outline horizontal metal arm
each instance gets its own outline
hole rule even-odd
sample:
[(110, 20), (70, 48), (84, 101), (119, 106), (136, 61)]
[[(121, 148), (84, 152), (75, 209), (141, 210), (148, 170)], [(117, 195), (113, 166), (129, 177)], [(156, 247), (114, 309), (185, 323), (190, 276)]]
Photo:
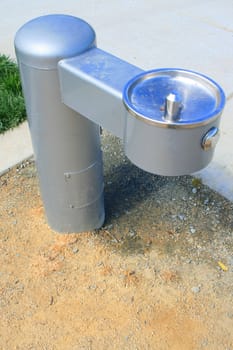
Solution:
[(108, 130), (118, 137), (123, 138), (124, 132), (126, 111), (122, 101), (122, 95), (125, 84), (133, 77), (143, 72), (143, 70), (97, 48), (93, 48), (78, 56), (68, 59), (61, 60), (58, 64), (61, 92), (62, 98), (62, 102), (72, 109)]

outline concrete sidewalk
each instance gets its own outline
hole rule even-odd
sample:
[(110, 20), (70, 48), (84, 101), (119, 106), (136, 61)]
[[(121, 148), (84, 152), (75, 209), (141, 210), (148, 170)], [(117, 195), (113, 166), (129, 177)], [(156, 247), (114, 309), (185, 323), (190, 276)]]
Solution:
[[(18, 28), (32, 18), (51, 13), (58, 13), (71, 14), (87, 21), (93, 26), (97, 34), (98, 47), (103, 49), (129, 62), (146, 70), (163, 67), (178, 67), (198, 71), (211, 77), (223, 87), (227, 97), (227, 103), (222, 120), (222, 137), (217, 147), (214, 159), (210, 166), (198, 174), (208, 186), (218, 191), (229, 199), (233, 201), (233, 126), (231, 112), (233, 105), (233, 71), (232, 67), (233, 57), (233, 0), (214, 0), (204, 1), (179, 0), (175, 1), (165, 0), (143, 2), (139, 0), (98, 0), (69, 0), (62, 2), (51, 0), (42, 0), (38, 2), (29, 2), (25, 0), (1, 0), (0, 7), (1, 20), (0, 25), (0, 52), (15, 57), (13, 44), (14, 36)], [(31, 147), (30, 142), (23, 146), (23, 142), (28, 136), (27, 126), (23, 126), (23, 135), (18, 137), (13, 135), (12, 142), (7, 135), (0, 139), (0, 172), (13, 163), (25, 158), (24, 150), (31, 154)], [(2, 162), (8, 158), (9, 165)], [(22, 152), (18, 145), (22, 144)], [(8, 148), (4, 145), (8, 142)]]
[(4, 134), (0, 136), (0, 175), (6, 171), (13, 166), (30, 157), (33, 153), (30, 135), (28, 125), (26, 121), (18, 127), (13, 130), (10, 130)]

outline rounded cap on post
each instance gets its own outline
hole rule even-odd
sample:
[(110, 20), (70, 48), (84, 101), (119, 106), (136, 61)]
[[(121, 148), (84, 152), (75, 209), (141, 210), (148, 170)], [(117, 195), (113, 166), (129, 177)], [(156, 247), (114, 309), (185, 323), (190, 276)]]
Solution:
[(16, 34), (15, 39), (15, 48), (17, 57), (20, 62), (33, 67), (41, 69), (56, 69), (58, 61), (62, 59), (72, 57), (82, 53), (94, 46), (95, 46), (95, 33), (92, 27), (86, 22), (74, 16), (57, 14), (53, 14), (36, 18), (28, 22), (21, 27)]

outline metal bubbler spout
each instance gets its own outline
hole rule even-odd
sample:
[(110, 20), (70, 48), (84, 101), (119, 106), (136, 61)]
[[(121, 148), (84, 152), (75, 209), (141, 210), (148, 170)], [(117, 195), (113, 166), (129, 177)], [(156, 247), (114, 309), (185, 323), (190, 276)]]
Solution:
[(180, 114), (182, 107), (182, 102), (178, 95), (173, 93), (170, 93), (165, 99), (165, 108), (164, 119), (167, 121), (173, 122), (178, 120), (180, 116)]

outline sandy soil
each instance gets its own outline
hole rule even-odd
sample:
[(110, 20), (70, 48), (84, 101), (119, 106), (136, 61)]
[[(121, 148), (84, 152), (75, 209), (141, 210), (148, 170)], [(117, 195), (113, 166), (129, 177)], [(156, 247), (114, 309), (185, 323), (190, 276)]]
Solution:
[(125, 159), (119, 141), (107, 135), (103, 141), (105, 162), (106, 224), (101, 230), (79, 234), (61, 235), (51, 230), (47, 225), (39, 192), (34, 163), (29, 161), (0, 177), (1, 193), (0, 216), (0, 350), (18, 349), (27, 350), (135, 349), (181, 350), (202, 349), (233, 350), (233, 205), (190, 177), (174, 178), (161, 178), (143, 172), (132, 165)]

